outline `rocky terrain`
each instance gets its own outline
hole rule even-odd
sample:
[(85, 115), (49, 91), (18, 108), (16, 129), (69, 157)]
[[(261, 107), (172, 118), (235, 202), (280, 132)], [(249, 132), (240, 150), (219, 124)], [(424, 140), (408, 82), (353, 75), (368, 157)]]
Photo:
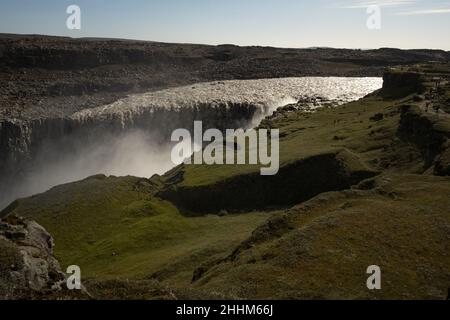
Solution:
[[(58, 186), (42, 194), (16, 201), (0, 213), (2, 217), (22, 216), (35, 220), (46, 228), (55, 239), (55, 255), (63, 266), (78, 264), (84, 272), (83, 282), (94, 297), (101, 299), (196, 299), (224, 298), (245, 299), (446, 299), (450, 283), (450, 157), (450, 64), (434, 62), (394, 68), (385, 71), (383, 88), (361, 99), (335, 108), (323, 107), (304, 111), (315, 101), (307, 101), (283, 107), (262, 122), (260, 127), (280, 129), (280, 172), (278, 176), (264, 177), (258, 174), (259, 166), (234, 166), (181, 165), (166, 173), (151, 178), (94, 176), (78, 182)], [(366, 268), (376, 264), (382, 269), (382, 291), (368, 291)]]
[(25, 299), (43, 299), (54, 297), (63, 297), (69, 299), (80, 297), (89, 298), (85, 291), (75, 294), (68, 291), (66, 285), (66, 274), (62, 272), (59, 264), (53, 255), (54, 241), (50, 234), (41, 226), (32, 220), (26, 219), (12, 215), (0, 220), (0, 299), (14, 300)]

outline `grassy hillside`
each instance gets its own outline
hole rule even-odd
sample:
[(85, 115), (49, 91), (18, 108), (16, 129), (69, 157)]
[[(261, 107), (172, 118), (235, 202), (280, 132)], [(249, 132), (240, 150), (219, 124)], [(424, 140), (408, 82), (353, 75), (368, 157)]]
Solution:
[[(341, 299), (362, 298), (385, 299), (426, 298), (444, 299), (450, 284), (450, 166), (449, 65), (439, 64), (393, 70), (387, 73), (383, 89), (363, 99), (335, 109), (324, 108), (312, 114), (284, 108), (262, 123), (262, 127), (280, 129), (280, 173), (274, 177), (261, 177), (257, 166), (179, 166), (163, 176), (150, 179), (96, 176), (82, 181), (57, 187), (43, 194), (15, 202), (2, 213), (32, 217), (47, 228), (56, 240), (56, 254), (63, 266), (75, 264), (81, 265), (89, 289), (98, 298), (259, 298), (336, 298)], [(366, 289), (366, 267), (376, 264), (383, 269), (383, 291), (371, 292)]]
[(265, 220), (267, 213), (254, 213), (238, 216), (219, 217), (210, 215), (196, 218), (188, 218), (181, 215), (176, 207), (170, 203), (152, 196), (153, 186), (145, 179), (130, 177), (119, 178), (115, 177), (95, 176), (82, 181), (56, 187), (41, 195), (18, 201), (14, 212), (27, 217), (31, 217), (46, 227), (56, 240), (55, 254), (64, 267), (75, 263), (82, 268), (84, 276), (103, 279), (119, 277), (129, 279), (148, 276), (163, 270), (171, 276), (170, 269), (174, 266), (186, 269), (186, 273), (178, 273), (174, 275), (188, 285), (192, 277), (192, 272), (199, 260), (226, 252), (248, 236), (252, 230)]
[[(445, 299), (450, 285), (450, 193), (450, 182), (448, 178), (418, 175), (383, 175), (373, 180), (369, 180), (357, 188), (341, 192), (324, 193), (310, 201), (295, 207), (273, 218), (263, 226), (257, 229), (249, 239), (241, 244), (233, 254), (206, 267), (201, 276), (195, 283), (193, 287), (210, 292), (219, 291), (228, 296), (239, 298), (251, 297), (258, 299), (411, 299)], [(371, 265), (379, 265), (382, 271), (382, 290), (371, 292), (366, 288), (367, 268)]]

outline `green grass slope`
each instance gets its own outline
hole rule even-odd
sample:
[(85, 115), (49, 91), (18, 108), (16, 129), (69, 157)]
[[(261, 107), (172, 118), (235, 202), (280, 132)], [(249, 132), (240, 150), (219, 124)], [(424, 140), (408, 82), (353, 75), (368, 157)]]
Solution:
[[(173, 277), (185, 284), (189, 284), (198, 261), (219, 254), (223, 254), (248, 236), (252, 230), (266, 219), (267, 213), (254, 213), (243, 215), (233, 215), (222, 217), (210, 215), (196, 218), (189, 218), (180, 214), (177, 208), (170, 203), (152, 196), (155, 188), (146, 179), (131, 177), (115, 177), (95, 176), (85, 180), (56, 187), (45, 193), (26, 199), (18, 200), (14, 212), (26, 217), (31, 217), (44, 226), (56, 240), (55, 254), (63, 267), (74, 264), (80, 266), (84, 277), (100, 279), (116, 278), (131, 279), (154, 275), (162, 279)], [(185, 271), (173, 274), (169, 269), (176, 267)]]
[[(445, 299), (450, 283), (450, 180), (446, 178), (420, 175), (384, 175), (361, 184), (360, 188), (369, 190), (356, 189), (339, 192), (325, 193), (274, 218), (253, 232), (252, 236), (240, 245), (233, 254), (208, 266), (193, 286), (200, 290), (210, 292), (219, 291), (235, 298), (272, 299)], [(382, 290), (369, 291), (366, 286), (367, 275), (365, 270), (372, 265), (380, 266), (382, 273)]]

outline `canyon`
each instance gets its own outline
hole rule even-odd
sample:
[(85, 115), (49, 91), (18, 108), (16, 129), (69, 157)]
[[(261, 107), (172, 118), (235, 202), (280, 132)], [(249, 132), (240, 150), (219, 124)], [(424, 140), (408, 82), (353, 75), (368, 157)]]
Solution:
[(149, 177), (155, 174), (161, 174), (173, 167), (170, 157), (170, 136), (174, 130), (184, 128), (193, 133), (193, 122), (200, 119), (206, 129), (248, 129), (257, 126), (261, 120), (270, 115), (278, 108), (290, 103), (305, 102), (305, 106), (313, 109), (324, 105), (335, 106), (357, 99), (381, 87), (381, 78), (302, 77), (298, 78), (288, 78), (208, 82), (143, 93), (131, 94), (112, 103), (84, 109), (65, 116), (33, 119), (11, 119), (0, 122), (1, 158), (0, 206), (4, 206), (16, 198), (43, 191), (58, 184), (82, 179), (95, 174), (133, 175)]

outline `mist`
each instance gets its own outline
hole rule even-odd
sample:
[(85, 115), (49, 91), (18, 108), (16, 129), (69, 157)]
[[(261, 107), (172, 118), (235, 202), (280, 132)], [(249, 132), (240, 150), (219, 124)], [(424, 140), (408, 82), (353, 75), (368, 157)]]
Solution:
[(116, 134), (112, 133), (104, 134), (95, 139), (79, 139), (78, 135), (65, 137), (56, 143), (52, 141), (46, 141), (37, 153), (34, 166), (26, 172), (23, 178), (19, 180), (2, 198), (0, 204), (2, 208), (15, 199), (46, 191), (54, 186), (80, 180), (96, 174), (101, 174), (117, 176), (125, 176), (129, 175), (148, 178), (156, 174), (162, 174), (174, 167), (170, 157), (171, 143), (160, 143), (156, 137), (143, 130), (134, 129), (130, 131)]

